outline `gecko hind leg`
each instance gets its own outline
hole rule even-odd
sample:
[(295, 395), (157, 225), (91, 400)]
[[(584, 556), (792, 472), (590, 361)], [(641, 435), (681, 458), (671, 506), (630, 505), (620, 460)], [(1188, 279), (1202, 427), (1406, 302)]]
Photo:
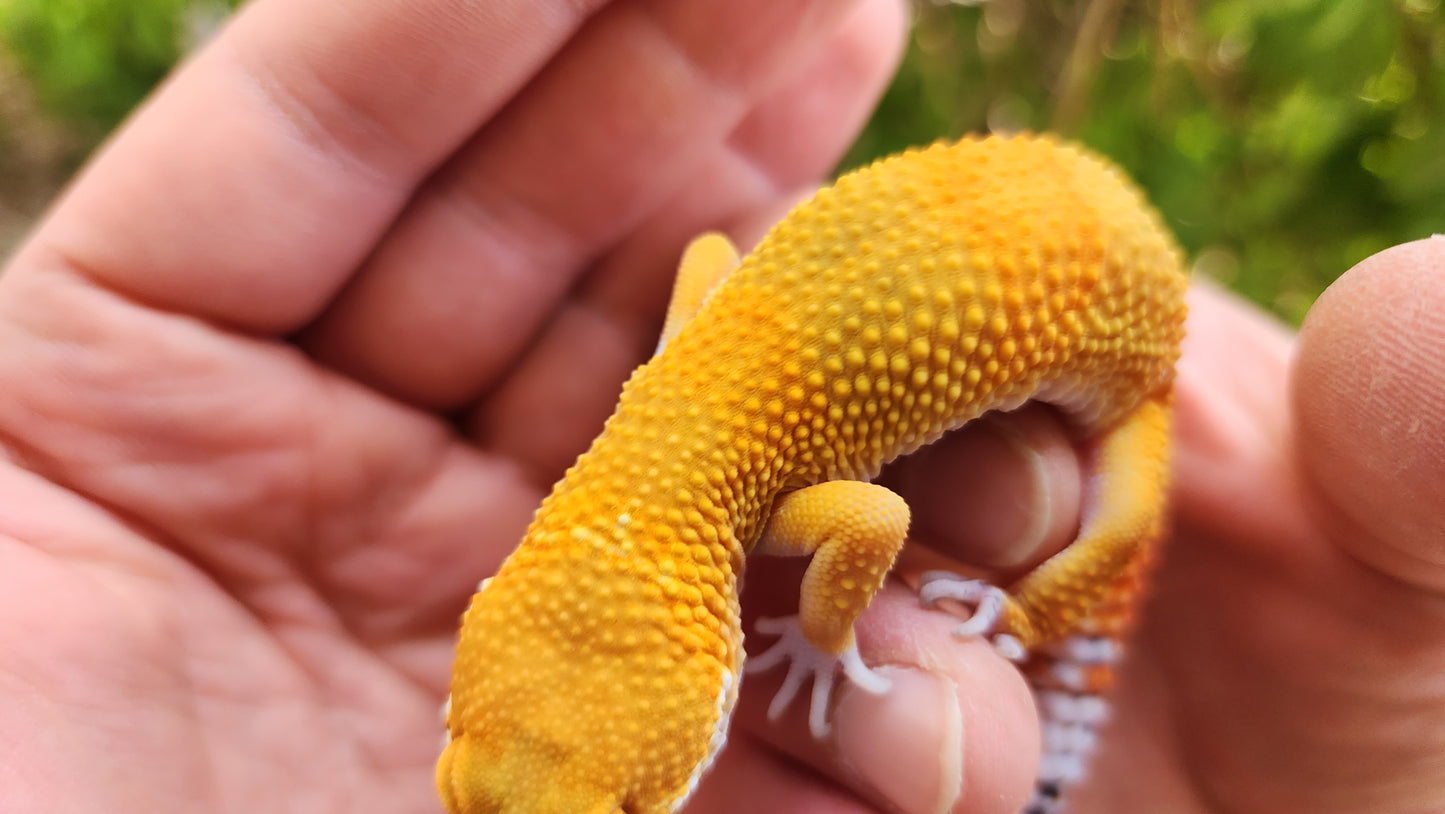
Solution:
[(1096, 494), (1076, 540), (1005, 589), (950, 574), (931, 574), (920, 597), (927, 604), (947, 597), (977, 606), (976, 615), (954, 631), (959, 636), (1010, 634), (1026, 651), (1059, 642), (1074, 634), (1095, 632), (1121, 624), (1139, 584), (1139, 577), (1162, 530), (1166, 505), (1171, 398), (1167, 391), (1145, 399), (1099, 438), (1092, 474)]
[(999, 628), (1006, 615), (1022, 614), (1007, 591), (983, 580), (964, 578), (947, 571), (930, 571), (923, 574), (919, 592), (920, 603), (931, 606), (942, 600), (951, 600), (973, 606), (973, 614), (952, 629), (951, 634), (958, 638), (987, 637), (1001, 656), (1016, 663), (1026, 661), (1028, 652), (1018, 637), (1010, 633), (1000, 632)]
[(948, 598), (975, 607), (974, 615), (953, 630), (956, 636), (987, 636), (1014, 649), (1038, 700), (1043, 750), (1036, 785), (1024, 814), (1052, 814), (1069, 788), (1083, 779), (1109, 709), (1105, 696), (1121, 653), (1120, 642), (1140, 595), (1142, 578), (1156, 541), (1162, 534), (1167, 489), (1170, 400), (1168, 392), (1151, 396), (1100, 438), (1094, 468), (1097, 498), (1085, 518), (1078, 539), (1006, 589), (940, 571), (927, 574), (918, 596), (927, 605)]

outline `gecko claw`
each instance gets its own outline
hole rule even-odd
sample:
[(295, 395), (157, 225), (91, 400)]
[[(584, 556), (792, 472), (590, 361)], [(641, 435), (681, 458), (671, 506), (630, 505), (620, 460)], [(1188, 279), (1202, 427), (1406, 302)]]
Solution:
[(776, 721), (788, 708), (806, 680), (811, 677), (813, 681), (809, 713), (809, 730), (815, 739), (825, 739), (831, 731), (827, 713), (837, 670), (841, 668), (845, 676), (859, 688), (872, 694), (885, 694), (891, 686), (889, 681), (868, 667), (862, 660), (854, 644), (838, 655), (822, 652), (804, 636), (799, 625), (798, 616), (758, 619), (754, 626), (756, 632), (780, 637), (765, 652), (746, 661), (745, 673), (763, 672), (786, 662), (788, 668), (782, 684), (769, 705), (767, 714), (770, 721)]
[(982, 580), (965, 578), (946, 571), (928, 571), (923, 576), (919, 591), (920, 603), (930, 607), (942, 600), (951, 600), (973, 606), (973, 613), (950, 632), (957, 638), (988, 637), (998, 653), (1013, 662), (1025, 662), (1028, 654), (1019, 639), (1011, 635), (997, 632), (1009, 597), (1006, 591)]
[(963, 578), (946, 571), (931, 571), (924, 574), (919, 593), (920, 601), (925, 605), (931, 606), (944, 599), (957, 601), (975, 607), (972, 615), (953, 629), (952, 634), (959, 637), (987, 636), (996, 630), (1008, 597), (1005, 591), (982, 580)]

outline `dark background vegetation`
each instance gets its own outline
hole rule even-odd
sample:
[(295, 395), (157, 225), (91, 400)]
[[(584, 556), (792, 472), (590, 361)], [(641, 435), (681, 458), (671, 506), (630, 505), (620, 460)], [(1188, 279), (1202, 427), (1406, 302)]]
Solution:
[[(915, 144), (978, 130), (1054, 130), (1083, 141), (1116, 159), (1141, 182), (1189, 251), (1197, 272), (1219, 279), (1289, 319), (1297, 320), (1323, 287), (1358, 260), (1386, 246), (1445, 230), (1445, 15), (1440, 0), (1090, 0), (993, 0), (959, 3), (915, 1), (916, 24), (904, 66), (845, 167)], [(6, 254), (76, 166), (188, 49), (194, 47), (223, 20), (234, 0), (0, 0), (0, 255)]]

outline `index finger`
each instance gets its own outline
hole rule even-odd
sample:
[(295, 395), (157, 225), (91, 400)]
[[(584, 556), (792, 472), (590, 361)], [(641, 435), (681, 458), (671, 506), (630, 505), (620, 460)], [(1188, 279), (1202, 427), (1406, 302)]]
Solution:
[(109, 145), (14, 259), (15, 272), (59, 268), (79, 272), (136, 300), (261, 332), (291, 331), (328, 302), (425, 175), (516, 92), (600, 5), (603, 0), (502, 0), (487, 2), (364, 0), (341, 4), (318, 0), (257, 0), (165, 85)]

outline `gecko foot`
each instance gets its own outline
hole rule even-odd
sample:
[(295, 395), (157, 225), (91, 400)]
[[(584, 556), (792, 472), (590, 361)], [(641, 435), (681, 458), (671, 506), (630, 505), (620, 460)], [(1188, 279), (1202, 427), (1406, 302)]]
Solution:
[(928, 607), (946, 599), (973, 606), (974, 610), (971, 616), (953, 628), (952, 634), (958, 638), (988, 637), (999, 654), (1013, 662), (1021, 662), (1027, 659), (1027, 652), (1020, 641), (1012, 635), (996, 632), (1010, 597), (1006, 591), (983, 580), (965, 578), (946, 571), (928, 571), (923, 576), (919, 591), (920, 602)]
[(864, 664), (854, 644), (838, 655), (822, 652), (804, 636), (799, 625), (798, 616), (758, 619), (754, 628), (760, 633), (780, 637), (765, 652), (748, 660), (745, 672), (763, 672), (787, 661), (789, 668), (782, 684), (768, 708), (768, 719), (777, 720), (789, 706), (806, 679), (811, 676), (813, 685), (809, 717), (809, 729), (814, 738), (822, 740), (830, 733), (830, 726), (827, 720), (828, 706), (837, 670), (841, 668), (846, 677), (861, 689), (872, 694), (882, 694), (888, 691), (891, 683)]

